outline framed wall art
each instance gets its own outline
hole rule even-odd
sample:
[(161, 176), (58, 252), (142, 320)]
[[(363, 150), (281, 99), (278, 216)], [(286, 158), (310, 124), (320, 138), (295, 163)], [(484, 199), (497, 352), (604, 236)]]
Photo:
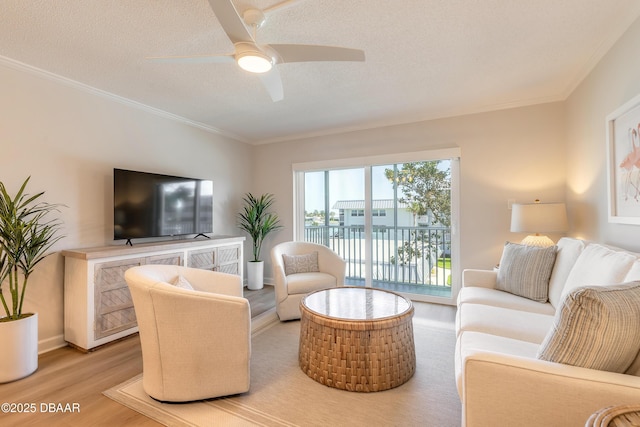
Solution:
[(608, 217), (610, 223), (640, 224), (640, 94), (607, 116), (607, 156), (608, 178)]

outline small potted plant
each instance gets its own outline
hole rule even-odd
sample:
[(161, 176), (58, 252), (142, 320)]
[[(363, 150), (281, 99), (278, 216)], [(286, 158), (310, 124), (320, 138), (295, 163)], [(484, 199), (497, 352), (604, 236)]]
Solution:
[(261, 289), (263, 285), (264, 262), (260, 260), (260, 251), (265, 237), (271, 232), (281, 228), (280, 222), (276, 214), (268, 211), (274, 202), (274, 196), (271, 194), (264, 194), (259, 197), (256, 197), (248, 192), (243, 199), (244, 203), (243, 211), (239, 213), (239, 227), (248, 233), (252, 239), (253, 245), (253, 257), (247, 264), (247, 282), (248, 289), (253, 290)]
[[(28, 281), (37, 264), (45, 258), (50, 248), (63, 237), (57, 234), (62, 224), (60, 220), (49, 218), (52, 211), (57, 211), (58, 205), (50, 204), (40, 200), (44, 192), (31, 195), (24, 193), (30, 176), (24, 182), (14, 197), (10, 196), (2, 182), (0, 182), (0, 300), (6, 316), (0, 319), (0, 342), (4, 344), (0, 356), (0, 383), (16, 380), (29, 375), (38, 368), (38, 320), (37, 313), (23, 313), (23, 307)], [(5, 296), (3, 287), (6, 283), (8, 290), (8, 299)]]

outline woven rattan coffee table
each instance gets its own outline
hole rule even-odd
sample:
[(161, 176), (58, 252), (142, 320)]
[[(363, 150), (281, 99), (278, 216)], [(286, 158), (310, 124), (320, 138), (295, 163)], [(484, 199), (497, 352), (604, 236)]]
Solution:
[(301, 323), (299, 353), (299, 364), (304, 373), (316, 381), (327, 386), (350, 391), (363, 392), (372, 392), (386, 390), (401, 385), (410, 379), (415, 371), (415, 349), (412, 322), (414, 309), (410, 301), (400, 295), (388, 291), (359, 287), (340, 287), (310, 293), (301, 302)]

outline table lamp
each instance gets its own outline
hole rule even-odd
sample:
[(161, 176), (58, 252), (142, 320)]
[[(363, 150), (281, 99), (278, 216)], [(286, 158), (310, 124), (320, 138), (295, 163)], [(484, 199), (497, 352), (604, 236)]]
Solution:
[(562, 233), (568, 231), (568, 224), (565, 203), (540, 203), (540, 200), (536, 200), (533, 204), (512, 204), (511, 227), (510, 232), (533, 233), (522, 240), (521, 244), (544, 247), (553, 245), (555, 243), (548, 237), (539, 233)]

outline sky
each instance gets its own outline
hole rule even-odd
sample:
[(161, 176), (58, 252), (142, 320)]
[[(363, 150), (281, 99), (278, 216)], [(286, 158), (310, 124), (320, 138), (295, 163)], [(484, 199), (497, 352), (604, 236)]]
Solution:
[[(364, 189), (365, 185), (364, 178), (364, 168), (359, 168), (355, 169), (343, 169), (330, 171), (329, 178), (330, 208), (337, 200), (364, 200), (365, 196)], [(316, 210), (320, 211), (324, 210), (324, 172), (309, 172), (305, 174), (305, 209), (308, 213)], [(372, 171), (372, 183), (373, 197), (377, 199), (393, 199), (393, 188), (384, 175), (384, 167), (374, 167)]]
[[(354, 168), (352, 169), (341, 169), (331, 170), (329, 177), (330, 209), (338, 200), (365, 200), (364, 187), (365, 187), (364, 174), (365, 168)], [(305, 209), (308, 213), (316, 210), (320, 211), (324, 210), (324, 172), (321, 171), (305, 173)], [(393, 165), (372, 166), (372, 199), (378, 200), (383, 199), (393, 199), (394, 195), (393, 186), (387, 179), (384, 174), (385, 169), (392, 168)], [(444, 168), (449, 167), (449, 161), (443, 161), (441, 164)]]

